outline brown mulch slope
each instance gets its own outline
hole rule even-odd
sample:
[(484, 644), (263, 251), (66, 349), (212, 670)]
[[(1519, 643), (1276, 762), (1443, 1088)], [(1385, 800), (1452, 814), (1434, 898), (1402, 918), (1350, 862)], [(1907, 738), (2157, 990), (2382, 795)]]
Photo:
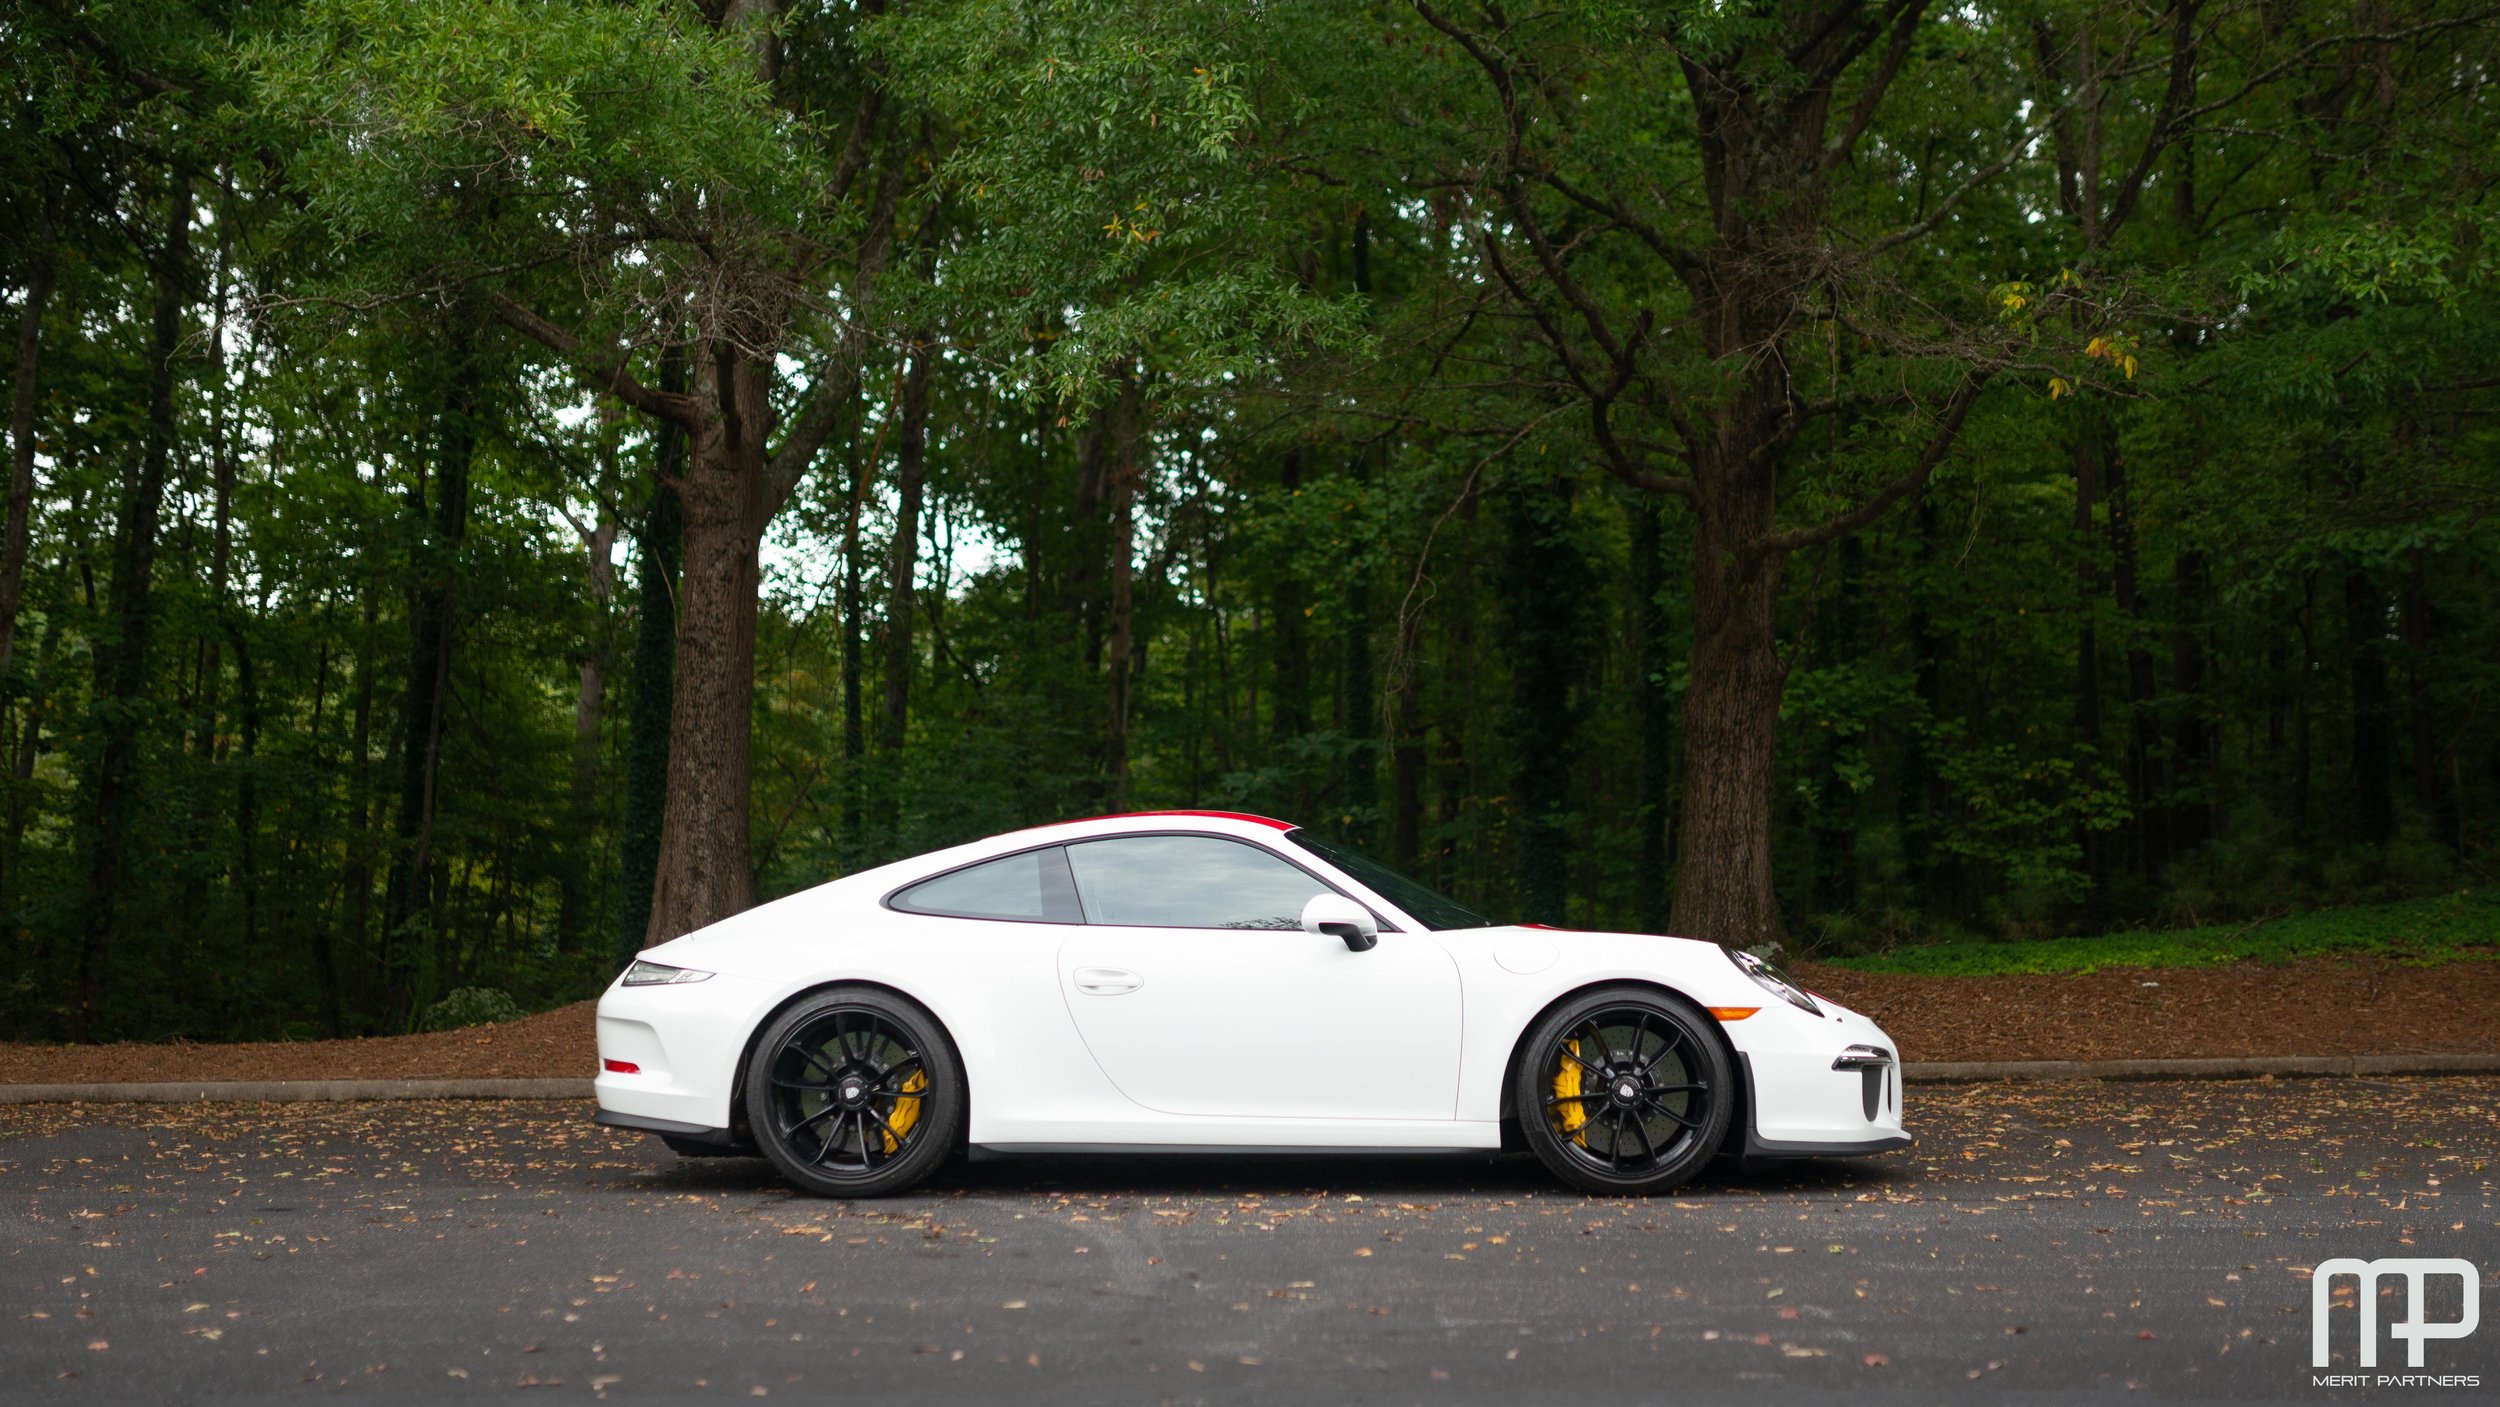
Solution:
[[(2363, 960), (2317, 959), (2282, 966), (2251, 964), (2202, 969), (2112, 969), (2092, 974), (1949, 977), (1870, 974), (1801, 963), (1801, 981), (1879, 1019), (1910, 1061), (2500, 1052), (2500, 962), (2462, 962), (2434, 968), (2410, 968)], [(423, 1035), (355, 1040), (230, 1045), (126, 1043), (83, 1048), (0, 1043), (0, 1083), (590, 1076), (595, 1056), (591, 1002), (584, 1002), (503, 1025)]]
[(408, 1036), (252, 1044), (118, 1043), (86, 1047), (0, 1044), (0, 1083), (39, 1083), (527, 1077), (591, 1077), (595, 1072), (594, 1003), (586, 1001), (504, 1024)]
[(2242, 963), (2225, 967), (2177, 969), (2108, 969), (2089, 974), (1946, 977), (1862, 973), (1813, 964), (1801, 964), (1800, 981), (1876, 1018), (1899, 1043), (1905, 1061), (1935, 1061), (2500, 1053), (2500, 961), (2466, 961), (2430, 968), (2397, 966), (2380, 960), (2322, 958), (2281, 965)]

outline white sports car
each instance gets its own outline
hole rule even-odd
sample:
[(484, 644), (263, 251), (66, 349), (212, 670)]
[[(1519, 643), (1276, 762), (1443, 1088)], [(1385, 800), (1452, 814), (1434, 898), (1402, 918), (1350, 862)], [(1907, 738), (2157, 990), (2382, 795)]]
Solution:
[(1894, 1045), (1871, 1020), (1804, 991), (1762, 960), (1698, 941), (1496, 924), (1417, 883), (1286, 822), (1189, 810), (1106, 817), (1023, 830), (868, 870), (765, 905), (645, 952), (606, 993), (597, 1009), (599, 1122), (655, 1132), (681, 1153), (758, 1150), (802, 1189), (843, 1198), (897, 1193), (968, 1146), (995, 1151), (1408, 1152), (1526, 1146), (1567, 1182), (1599, 1194), (1657, 1193), (1683, 1182), (1716, 1153), (1753, 1157), (1868, 1154), (1905, 1146)]

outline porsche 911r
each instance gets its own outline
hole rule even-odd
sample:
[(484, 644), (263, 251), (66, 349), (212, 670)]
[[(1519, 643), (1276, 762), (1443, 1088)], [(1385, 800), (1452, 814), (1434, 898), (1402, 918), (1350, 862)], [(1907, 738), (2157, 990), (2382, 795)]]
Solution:
[(1024, 830), (866, 870), (743, 913), (642, 953), (598, 1005), (599, 1122), (657, 1133), (680, 1152), (761, 1152), (797, 1187), (842, 1198), (897, 1193), (963, 1151), (1407, 1152), (1528, 1147), (1561, 1179), (1598, 1194), (1658, 1193), (1682, 1183), (1712, 1158), (1870, 1154), (1904, 1146), (1895, 1045), (1870, 1019), (1804, 990), (1759, 957), (1687, 939), (1500, 924), (1310, 831), (1260, 817), (1201, 811), (1112, 816)]

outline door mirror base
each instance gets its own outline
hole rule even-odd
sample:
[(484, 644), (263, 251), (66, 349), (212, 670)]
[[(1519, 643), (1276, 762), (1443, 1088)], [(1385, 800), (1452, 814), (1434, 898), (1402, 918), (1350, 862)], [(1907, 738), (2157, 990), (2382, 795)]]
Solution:
[(1364, 906), (1342, 895), (1327, 893), (1314, 896), (1307, 901), (1300, 918), (1300, 925), (1307, 933), (1338, 938), (1350, 952), (1367, 952), (1377, 945), (1377, 920)]

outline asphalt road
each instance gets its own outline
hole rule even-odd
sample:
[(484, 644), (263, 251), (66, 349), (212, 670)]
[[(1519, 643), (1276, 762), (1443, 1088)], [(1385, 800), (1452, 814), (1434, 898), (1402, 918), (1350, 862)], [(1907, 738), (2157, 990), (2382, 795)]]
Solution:
[[(773, 1395), (870, 1402), (1549, 1402), (2234, 1399), (2493, 1401), (2500, 1378), (2500, 1078), (1913, 1088), (1915, 1151), (1727, 1174), (1654, 1202), (1594, 1201), (1557, 1189), (1530, 1159), (1026, 1159), (960, 1166), (939, 1185), (891, 1202), (846, 1204), (791, 1196), (757, 1160), (680, 1160), (641, 1136), (593, 1127), (578, 1104), (0, 1107), (0, 1398), (67, 1402), (379, 1395), (455, 1398), (520, 1389), (634, 1399)], [(2482, 1267), (2485, 1328), (2473, 1339), (2429, 1345), (2425, 1372), (2480, 1375), (2481, 1387), (2342, 1390), (2311, 1385), (2308, 1267), (2339, 1256), (2463, 1256)], [(2455, 1318), (2459, 1289), (2434, 1283), (2430, 1318)], [(2337, 1316), (2339, 1371), (2352, 1371), (2352, 1314)], [(2380, 1369), (2402, 1371), (2403, 1344), (2387, 1342)]]

